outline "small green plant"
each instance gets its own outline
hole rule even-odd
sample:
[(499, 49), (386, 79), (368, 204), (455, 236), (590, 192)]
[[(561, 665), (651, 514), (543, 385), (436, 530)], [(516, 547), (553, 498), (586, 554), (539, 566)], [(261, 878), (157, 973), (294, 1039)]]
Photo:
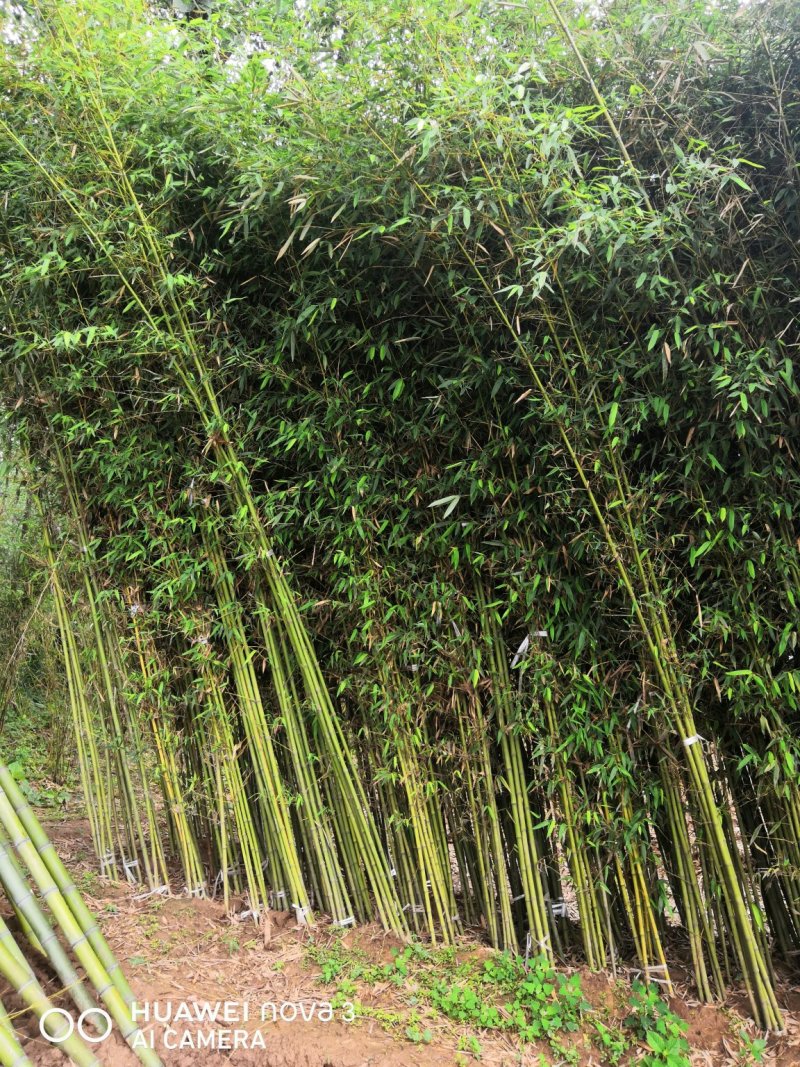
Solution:
[(615, 1027), (609, 1026), (598, 1020), (594, 1020), (594, 1026), (596, 1033), (596, 1043), (602, 1051), (604, 1063), (608, 1063), (612, 1067), (616, 1067), (621, 1061), (623, 1056), (629, 1047), (629, 1042), (622, 1031)]
[(99, 880), (98, 874), (92, 870), (86, 870), (81, 873), (78, 880), (80, 889), (87, 892), (91, 892), (96, 887)]
[(160, 928), (158, 917), (150, 915), (144, 917), (141, 924), (144, 932), (149, 939), (155, 938)]
[(334, 957), (330, 957), (322, 962), (321, 967), (323, 982), (328, 983), (334, 981), (341, 973), (344, 966), (342, 961)]
[(764, 1038), (750, 1038), (746, 1031), (740, 1030), (738, 1035), (741, 1043), (741, 1046), (738, 1052), (738, 1061), (743, 1067), (762, 1063), (767, 1043)]
[(447, 1016), (456, 1020), (487, 1028), (499, 1028), (503, 1023), (498, 1008), (485, 1002), (478, 993), (468, 985), (457, 983), (451, 984), (445, 981), (438, 981), (430, 993), (431, 1004)]
[(482, 1046), (476, 1037), (472, 1035), (464, 1035), (459, 1039), (458, 1050), (470, 1053), (473, 1058), (481, 1061), (483, 1053)]
[(689, 1067), (689, 1046), (684, 1036), (687, 1024), (672, 1012), (655, 987), (637, 982), (633, 984), (630, 1002), (631, 1011), (625, 1020), (626, 1024), (647, 1047), (650, 1051), (639, 1061), (645, 1067)]
[(337, 994), (346, 999), (349, 998), (351, 999), (356, 996), (357, 990), (355, 983), (348, 978), (344, 978), (339, 983), (337, 987)]
[(331, 946), (322, 946), (311, 943), (306, 951), (310, 959), (320, 967), (320, 980), (326, 984), (332, 983), (344, 973), (346, 965), (340, 944), (336, 942)]
[(405, 1034), (408, 1040), (416, 1044), (424, 1043), (429, 1044), (432, 1040), (433, 1036), (432, 1031), (428, 1028), (421, 1030), (417, 1024), (412, 1024), (406, 1027)]
[(514, 1002), (508, 1007), (523, 1039), (529, 1041), (550, 1036), (562, 1030), (575, 1031), (579, 1028), (581, 1016), (590, 1009), (581, 989), (579, 975), (565, 976), (557, 973), (543, 955), (531, 961), (523, 979), (517, 984)]
[(418, 944), (412, 944), (400, 951), (396, 949), (392, 949), (392, 962), (384, 967), (385, 976), (401, 985), (408, 976), (410, 965), (416, 962), (431, 962), (431, 954), (422, 946)]
[(506, 991), (512, 990), (524, 975), (524, 967), (521, 959), (508, 952), (496, 954), (484, 962), (482, 976), (482, 981), (489, 985), (494, 985)]
[(580, 1054), (579, 1050), (575, 1045), (567, 1044), (556, 1036), (550, 1038), (550, 1045), (554, 1052), (558, 1055), (560, 1062), (568, 1064), (571, 1067), (577, 1067), (580, 1061)]
[(373, 1019), (381, 1024), (383, 1029), (390, 1032), (396, 1030), (401, 1024), (405, 1024), (406, 1020), (404, 1013), (370, 1006), (355, 1002), (353, 1005), (357, 1017)]
[(227, 933), (220, 939), (227, 950), (229, 955), (232, 956), (236, 954), (240, 949), (241, 945), (237, 937), (231, 933)]
[(364, 1013), (361, 1005), (354, 991), (355, 987), (350, 983), (345, 981), (339, 985), (330, 999), (330, 1003), (334, 1010), (338, 1010), (343, 1008), (348, 1004), (352, 1005), (356, 1016), (362, 1016)]

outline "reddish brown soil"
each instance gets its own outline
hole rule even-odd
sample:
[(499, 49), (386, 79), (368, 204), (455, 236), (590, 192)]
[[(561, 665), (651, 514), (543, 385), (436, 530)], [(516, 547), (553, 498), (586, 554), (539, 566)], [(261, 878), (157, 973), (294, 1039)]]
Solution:
[[(252, 923), (230, 923), (219, 902), (154, 896), (137, 899), (136, 890), (112, 886), (97, 879), (86, 825), (77, 819), (48, 826), (51, 838), (102, 925), (112, 949), (123, 965), (139, 1003), (228, 1002), (250, 1005), (251, 1021), (229, 1026), (262, 1031), (266, 1048), (165, 1050), (163, 1025), (154, 1025), (154, 1044), (166, 1067), (205, 1067), (212, 1064), (254, 1067), (464, 1067), (477, 1061), (459, 1048), (459, 1039), (472, 1033), (481, 1041), (481, 1063), (490, 1067), (538, 1067), (561, 1062), (550, 1048), (522, 1049), (509, 1039), (460, 1026), (417, 1006), (416, 1010), (433, 1036), (429, 1044), (412, 1044), (405, 1035), (405, 1021), (412, 1009), (406, 990), (387, 982), (357, 992), (373, 1016), (351, 1023), (332, 1021), (261, 1022), (256, 1013), (263, 1002), (325, 1002), (334, 992), (319, 983), (319, 968), (307, 960), (308, 930), (298, 927), (287, 913), (271, 913), (269, 927), (256, 928)], [(744, 1018), (747, 1006), (735, 997), (728, 1006), (706, 1006), (693, 999), (687, 987), (671, 1000), (671, 1008), (688, 1022), (693, 1064), (721, 1067), (744, 1064), (738, 1033), (746, 1028), (751, 1037), (757, 1036)], [(800, 1067), (800, 988), (785, 985), (780, 997), (787, 1010), (787, 1032), (773, 1039), (763, 1062), (771, 1067)], [(36, 1067), (57, 1067), (67, 1062), (59, 1051), (39, 1037), (37, 1023), (6, 990), (0, 994), (25, 1040), (26, 1051)], [(582, 973), (584, 993), (594, 1008), (608, 1016), (624, 1015), (624, 999), (611, 976)], [(386, 962), (400, 942), (372, 926), (349, 932), (344, 943), (363, 952), (372, 962)], [(138, 1061), (117, 1037), (95, 1046), (106, 1067), (133, 1067)], [(574, 1038), (581, 1067), (607, 1067), (606, 1061), (583, 1033)], [(175, 1023), (178, 1032), (209, 1029), (190, 1022)], [(44, 969), (39, 976), (52, 993), (58, 988)], [(484, 953), (482, 946), (464, 944), (463, 955)], [(324, 940), (327, 929), (319, 927), (313, 935)]]

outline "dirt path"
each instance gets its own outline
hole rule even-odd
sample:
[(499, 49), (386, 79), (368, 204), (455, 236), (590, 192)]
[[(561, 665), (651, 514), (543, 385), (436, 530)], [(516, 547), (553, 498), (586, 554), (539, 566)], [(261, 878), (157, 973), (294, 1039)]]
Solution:
[[(358, 1005), (358, 1018), (348, 1021), (353, 1011), (334, 982), (322, 983), (324, 968), (312, 958), (311, 945), (322, 949), (339, 939), (324, 925), (312, 931), (298, 927), (287, 913), (272, 913), (267, 927), (228, 922), (220, 902), (150, 895), (99, 881), (84, 821), (72, 820), (48, 825), (49, 834), (102, 925), (111, 946), (126, 971), (139, 1004), (161, 1018), (140, 1021), (167, 1067), (204, 1067), (211, 1064), (254, 1067), (468, 1067), (479, 1062), (490, 1067), (544, 1067), (560, 1063), (589, 1067), (604, 1067), (612, 1062), (581, 1033), (572, 1035), (569, 1048), (560, 1060), (547, 1045), (521, 1047), (509, 1038), (457, 1024), (414, 1001), (412, 983), (378, 982), (351, 992)], [(726, 1007), (700, 1005), (686, 990), (670, 1006), (687, 1021), (693, 1063), (723, 1067), (746, 1064), (738, 1034), (748, 1024), (735, 1012), (736, 998)], [(372, 926), (347, 933), (344, 945), (372, 963), (387, 963), (402, 943)], [(584, 995), (605, 1019), (624, 1014), (619, 982), (582, 972)], [(785, 1036), (773, 1039), (762, 1062), (777, 1067), (800, 1067), (800, 1022), (791, 1010)], [(65, 1062), (62, 1054), (38, 1036), (36, 1022), (23, 1013), (14, 1021), (28, 1039), (26, 1050), (37, 1067), (54, 1067)], [(131, 1067), (138, 1062), (120, 1040), (113, 1038), (96, 1047), (107, 1067)], [(781, 995), (786, 1008), (800, 1009), (800, 990), (787, 984)], [(219, 1014), (214, 1025), (197, 1021), (196, 1013), (211, 1010)], [(471, 943), (459, 950), (459, 955), (486, 954), (486, 950)], [(212, 1039), (217, 1047), (197, 1047)], [(4, 997), (9, 1011), (18, 1007)], [(52, 991), (54, 983), (42, 972)]]

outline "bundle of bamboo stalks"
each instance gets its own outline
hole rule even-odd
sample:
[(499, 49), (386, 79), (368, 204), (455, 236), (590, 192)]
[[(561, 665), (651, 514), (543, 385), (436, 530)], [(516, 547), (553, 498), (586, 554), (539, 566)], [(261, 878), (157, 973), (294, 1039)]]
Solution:
[[(107, 1035), (101, 1019), (116, 1027), (145, 1067), (159, 1067), (161, 1061), (144, 1039), (131, 1014), (132, 992), (106, 941), (37, 818), (7, 767), (0, 763), (0, 882), (19, 923), (21, 934), (16, 937), (0, 917), (0, 972), (25, 1010), (33, 1012), (39, 1020), (41, 1033), (59, 1045), (77, 1067), (100, 1067), (95, 1042)], [(83, 1020), (95, 1018), (100, 1038), (89, 1037), (89, 1044), (67, 1020), (65, 1010), (46, 994), (30, 962), (39, 958), (55, 975)], [(27, 1067), (32, 1063), (23, 1050), (14, 1029), (14, 1016), (0, 1003), (0, 1061), (6, 1067)], [(97, 1007), (103, 1005), (104, 1016)]]

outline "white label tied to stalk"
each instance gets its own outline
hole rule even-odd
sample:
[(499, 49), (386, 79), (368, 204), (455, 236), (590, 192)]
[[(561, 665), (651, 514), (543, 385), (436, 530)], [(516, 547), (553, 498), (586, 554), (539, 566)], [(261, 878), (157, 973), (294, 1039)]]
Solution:
[(526, 654), (530, 646), (531, 638), (548, 638), (547, 630), (532, 631), (533, 632), (525, 637), (519, 646), (511, 662), (511, 667), (514, 668), (519, 664)]
[(222, 886), (224, 879), (233, 877), (236, 875), (238, 868), (230, 867), (225, 870), (220, 870), (217, 874), (214, 881), (212, 891), (212, 896), (216, 896), (217, 893)]
[(307, 925), (308, 917), (310, 913), (310, 908), (301, 906), (295, 903), (292, 903), (291, 907), (295, 910), (297, 923), (301, 925)]
[(163, 885), (154, 887), (153, 889), (134, 896), (133, 900), (142, 900), (150, 897), (154, 895), (168, 895), (170, 891), (169, 885), (165, 884)]
[(331, 924), (336, 927), (347, 927), (355, 925), (355, 916), (349, 916), (340, 920), (336, 920)]
[(695, 734), (691, 736), (682, 739), (682, 744), (687, 748), (698, 742), (702, 742), (706, 740), (701, 734)]
[(654, 965), (645, 967), (642, 973), (647, 980), (654, 983), (669, 985), (670, 981), (667, 972), (666, 964)]
[(123, 867), (126, 878), (130, 884), (137, 884), (138, 880), (133, 873), (134, 869), (139, 867), (139, 863), (138, 859), (134, 859), (130, 860), (123, 860)]
[(512, 669), (515, 668), (526, 653), (530, 645), (530, 638), (527, 634), (519, 646), (512, 660), (511, 665)]

